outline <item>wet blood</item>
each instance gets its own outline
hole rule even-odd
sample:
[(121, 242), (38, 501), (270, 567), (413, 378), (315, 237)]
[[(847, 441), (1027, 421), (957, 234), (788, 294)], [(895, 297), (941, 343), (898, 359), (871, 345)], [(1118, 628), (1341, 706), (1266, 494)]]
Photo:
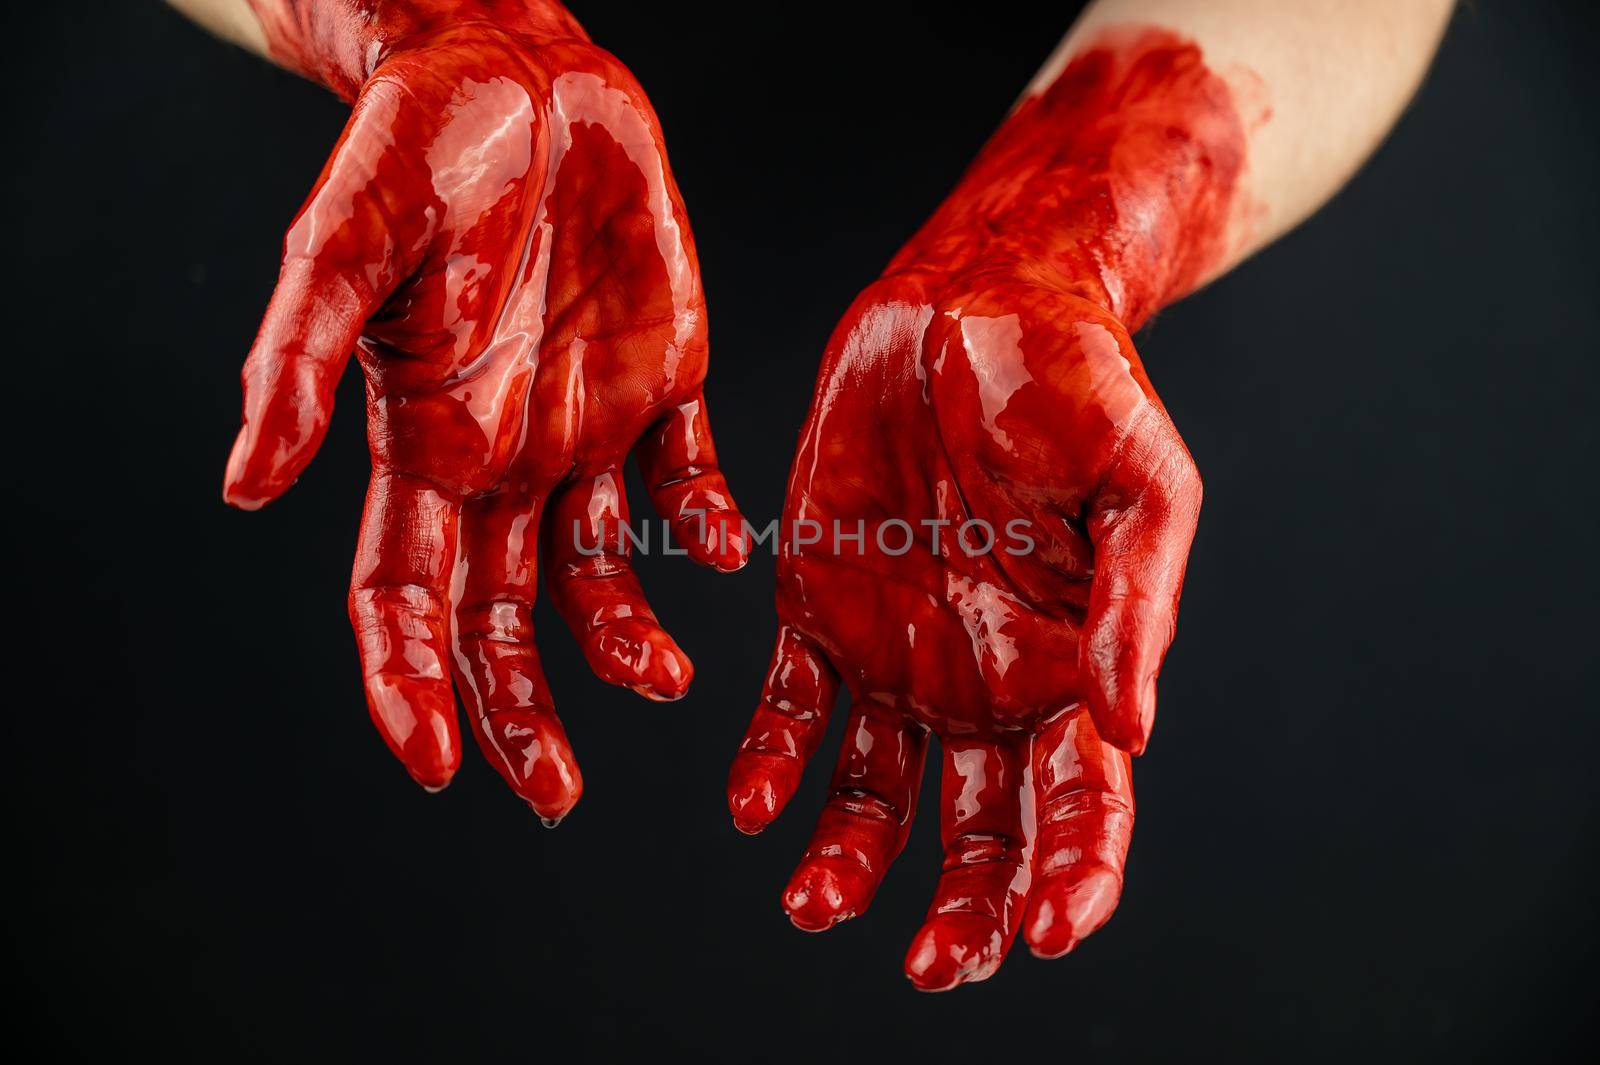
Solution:
[[(828, 345), (790, 480), (784, 527), (807, 521), (829, 530), (817, 546), (786, 545), (779, 564), (779, 640), (763, 697), (731, 771), (728, 800), (739, 828), (758, 832), (784, 808), (821, 739), (840, 683), (850, 691), (850, 715), (829, 801), (783, 903), (797, 926), (817, 931), (863, 911), (907, 836), (930, 732), (940, 738), (944, 872), (905, 966), (915, 986), (934, 991), (992, 975), (1019, 929), (1036, 954), (1058, 956), (1101, 925), (1116, 906), (1133, 818), (1129, 754), (1143, 750), (1154, 715), (1156, 676), (1170, 639), (1200, 501), (1200, 480), (1137, 355), (1129, 333), (1217, 270), (1237, 240), (1246, 135), (1230, 90), (1193, 43), (1157, 28), (1118, 28), (1088, 43), (1049, 87), (1021, 104), (987, 145), (952, 194), (843, 317)], [(1035, 549), (969, 553), (949, 531), (971, 525), (1001, 533), (1020, 521)], [(912, 549), (898, 552), (905, 526), (916, 531)]]
[(701, 388), (707, 365), (706, 311), (693, 240), (653, 111), (634, 78), (556, 3), (253, 0), (274, 56), (355, 102), (349, 123), (285, 242), (282, 274), (244, 371), (244, 422), (228, 466), (224, 497), (250, 510), (282, 494), (307, 465), (326, 431), (336, 384), (352, 351), (365, 371), (372, 473), (349, 601), (373, 722), (412, 775), (429, 789), (445, 786), (461, 761), (455, 694), (459, 690), (482, 750), (516, 792), (552, 824), (580, 797), (582, 780), (541, 670), (529, 616), (541, 561), (554, 601), (600, 677), (663, 701), (683, 696), (693, 668), (646, 603), (619, 528), (628, 518), (621, 464), (635, 450), (655, 503), (697, 560), (724, 571), (742, 566), (748, 549), (712, 445)]

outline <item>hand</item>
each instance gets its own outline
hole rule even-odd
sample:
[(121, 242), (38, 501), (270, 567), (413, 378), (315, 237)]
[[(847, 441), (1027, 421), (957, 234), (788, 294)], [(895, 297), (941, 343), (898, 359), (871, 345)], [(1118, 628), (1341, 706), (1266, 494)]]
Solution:
[[(707, 360), (705, 305), (692, 238), (652, 109), (633, 77), (554, 4), (525, 3), (523, 20), (492, 4), (387, 4), (367, 21), (371, 45), (324, 39), (341, 26), (324, 4), (256, 5), (279, 56), (356, 96), (354, 112), (323, 174), (287, 236), (281, 277), (244, 370), (244, 423), (228, 465), (225, 499), (251, 510), (280, 495), (305, 467), (325, 434), (336, 384), (353, 349), (366, 376), (372, 471), (350, 598), (371, 717), (416, 781), (433, 790), (448, 783), (461, 758), (452, 674), (485, 756), (548, 824), (560, 820), (580, 797), (582, 780), (541, 670), (530, 621), (542, 540), (547, 587), (598, 676), (660, 701), (683, 696), (693, 668), (646, 603), (619, 528), (628, 518), (621, 466), (634, 448), (654, 502), (693, 559), (721, 570), (739, 569), (748, 554), (741, 520), (718, 468), (701, 391)], [(349, 56), (376, 57), (364, 75), (340, 60)]]
[(1185, 560), (1200, 502), (1200, 481), (1121, 324), (1085, 298), (1022, 281), (975, 277), (942, 279), (915, 272), (881, 280), (856, 301), (830, 343), (790, 484), (784, 530), (812, 521), (824, 531), (817, 547), (794, 546), (817, 532), (789, 536), (779, 562), (779, 640), (763, 697), (731, 772), (729, 802), (740, 829), (758, 832), (783, 809), (825, 730), (841, 674), (854, 699), (830, 799), (782, 903), (799, 928), (818, 931), (864, 911), (910, 828), (930, 729), (943, 745), (941, 825), (946, 858), (932, 908), (906, 959), (906, 972), (918, 987), (937, 990), (989, 976), (1020, 927), (1035, 953), (1057, 957), (1104, 923), (1118, 900), (1134, 811), (1128, 753), (1142, 748), (1154, 710), (1154, 680), (1172, 631)]
[(1118, 901), (1134, 812), (1129, 756), (1144, 749), (1155, 711), (1155, 679), (1170, 639), (1202, 490), (1195, 467), (1149, 382), (1125, 326), (1198, 283), (1225, 245), (1232, 182), (1239, 168), (1238, 125), (1195, 49), (1161, 34), (1129, 34), (1080, 55), (1050, 90), (1020, 106), (938, 213), (846, 314), (829, 344), (790, 479), (779, 564), (779, 636), (764, 694), (729, 775), (729, 804), (740, 829), (758, 833), (785, 807), (822, 736), (842, 678), (853, 702), (829, 800), (782, 903), (796, 926), (817, 932), (863, 911), (907, 839), (930, 731), (941, 739), (943, 875), (904, 966), (916, 987), (936, 991), (992, 975), (1020, 929), (1035, 954), (1057, 957), (1104, 924)]
[(1125, 330), (1111, 315), (1078, 296), (1021, 281), (908, 273), (875, 283), (848, 312), (829, 346), (790, 484), (777, 600), (781, 629), (766, 689), (731, 773), (728, 799), (740, 829), (759, 832), (783, 809), (823, 735), (841, 674), (852, 694), (851, 715), (827, 806), (782, 902), (796, 926), (818, 931), (864, 911), (910, 829), (930, 729), (943, 745), (941, 816), (946, 861), (932, 907), (907, 956), (906, 971), (917, 987), (939, 990), (992, 974), (1019, 928), (1041, 956), (1061, 955), (1107, 920), (1118, 899), (1134, 810), (1127, 752), (1142, 747), (1154, 709), (1154, 679), (1170, 636), (1201, 493), (1195, 468), (1149, 384)]

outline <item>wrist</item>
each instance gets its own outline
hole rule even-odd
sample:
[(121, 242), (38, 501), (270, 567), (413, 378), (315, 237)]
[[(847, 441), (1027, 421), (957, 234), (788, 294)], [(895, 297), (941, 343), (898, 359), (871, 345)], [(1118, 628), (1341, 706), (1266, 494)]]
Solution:
[(351, 0), (248, 0), (264, 32), (270, 57), (279, 64), (329, 88), (351, 101), (382, 60), (411, 39), (466, 21), (482, 19), (500, 30), (536, 39), (585, 38), (585, 32), (564, 6), (551, 0)]
[(1245, 130), (1227, 82), (1205, 66), (1198, 47), (1168, 32), (1151, 28), (1119, 28), (1103, 34), (1079, 51), (1053, 83), (1018, 106), (978, 156), (953, 193), (891, 264), (890, 271), (933, 267), (944, 272), (996, 274), (1061, 287), (1095, 301), (1135, 331), (1152, 313), (1207, 281), (1242, 241), (1243, 209), (1239, 186), (1245, 163)]

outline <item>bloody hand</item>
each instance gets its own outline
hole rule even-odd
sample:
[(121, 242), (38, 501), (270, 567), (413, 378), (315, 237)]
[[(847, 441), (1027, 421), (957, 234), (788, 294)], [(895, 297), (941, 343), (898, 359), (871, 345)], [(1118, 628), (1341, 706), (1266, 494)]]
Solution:
[(552, 824), (580, 798), (581, 779), (542, 673), (530, 626), (541, 540), (548, 588), (598, 676), (662, 701), (684, 695), (692, 666), (647, 605), (618, 529), (628, 516), (621, 465), (634, 448), (655, 503), (696, 561), (737, 570), (748, 552), (739, 517), (716, 462), (701, 392), (707, 360), (705, 307), (692, 238), (651, 106), (629, 72), (590, 41), (563, 7), (543, 0), (376, 3), (353, 0), (253, 0), (276, 58), (355, 100), (353, 114), (318, 183), (287, 235), (281, 277), (244, 370), (244, 422), (228, 465), (225, 499), (250, 510), (282, 494), (307, 464), (326, 432), (336, 383), (352, 350), (365, 370), (372, 471), (350, 599), (371, 715), (387, 743), (424, 787), (444, 787), (461, 760), (452, 674), (484, 753), (518, 794)]
[(1218, 262), (1230, 239), (1244, 140), (1227, 88), (1191, 45), (1159, 31), (1118, 31), (1082, 52), (1048, 90), (1023, 104), (985, 149), (949, 200), (845, 315), (828, 346), (789, 483), (777, 598), (780, 633), (763, 697), (731, 771), (728, 801), (740, 829), (759, 832), (783, 809), (822, 736), (842, 678), (853, 703), (828, 803), (782, 902), (796, 926), (819, 931), (864, 911), (910, 829), (930, 731), (941, 739), (943, 870), (928, 916), (904, 963), (916, 986), (935, 991), (992, 975), (1019, 929), (1037, 955), (1062, 955), (1107, 920), (1118, 900), (1133, 817), (1129, 754), (1143, 750), (1155, 710), (1155, 677), (1171, 638), (1201, 482), (1128, 337), (1155, 308), (1193, 288)]

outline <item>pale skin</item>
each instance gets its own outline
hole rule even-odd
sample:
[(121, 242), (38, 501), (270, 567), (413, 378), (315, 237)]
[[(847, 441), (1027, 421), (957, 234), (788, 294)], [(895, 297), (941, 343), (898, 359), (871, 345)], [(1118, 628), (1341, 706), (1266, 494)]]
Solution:
[(1046, 89), (1080, 47), (1100, 30), (1116, 24), (1149, 24), (1171, 30), (1198, 43), (1209, 66), (1229, 80), (1247, 123), (1249, 165), (1241, 184), (1250, 215), (1241, 219), (1235, 243), (1212, 273), (1219, 276), (1308, 217), (1341, 188), (1379, 144), (1416, 91), (1442, 37), (1454, 0), (1099, 0), (1088, 7), (1029, 86), (1026, 96)]
[(266, 37), (254, 12), (245, 0), (168, 0), (168, 4), (212, 33), (262, 57), (269, 57)]

